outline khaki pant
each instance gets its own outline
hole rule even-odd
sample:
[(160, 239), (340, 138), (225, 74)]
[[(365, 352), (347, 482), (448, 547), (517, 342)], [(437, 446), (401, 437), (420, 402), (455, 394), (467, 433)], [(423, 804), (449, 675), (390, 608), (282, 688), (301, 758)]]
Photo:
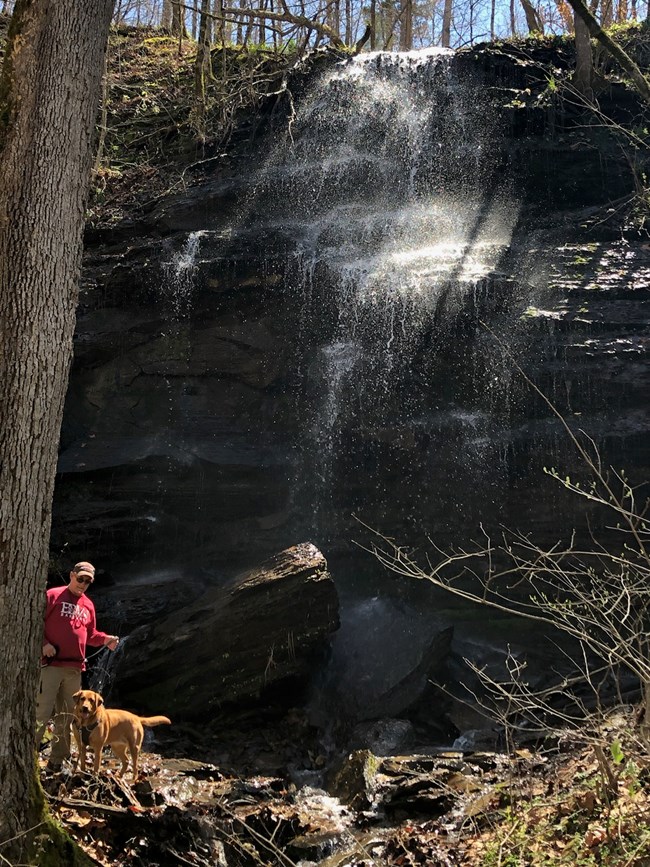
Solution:
[(78, 668), (46, 666), (41, 669), (40, 687), (37, 702), (37, 714), (36, 749), (40, 744), (48, 721), (53, 715), (54, 727), (50, 762), (59, 763), (70, 758), (71, 750), (70, 742), (72, 715), (74, 701), (72, 697), (81, 687), (81, 672)]

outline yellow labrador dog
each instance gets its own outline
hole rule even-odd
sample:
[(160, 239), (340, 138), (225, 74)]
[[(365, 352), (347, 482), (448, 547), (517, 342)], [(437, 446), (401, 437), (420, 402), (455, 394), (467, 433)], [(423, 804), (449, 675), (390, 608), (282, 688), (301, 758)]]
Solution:
[(172, 724), (166, 716), (141, 717), (124, 710), (105, 708), (103, 698), (99, 693), (89, 690), (81, 690), (73, 695), (75, 702), (74, 708), (73, 731), (77, 744), (81, 769), (85, 771), (87, 746), (94, 750), (94, 773), (98, 775), (103, 747), (108, 744), (123, 764), (117, 775), (123, 775), (128, 767), (127, 750), (131, 755), (133, 780), (137, 780), (138, 768), (138, 760), (144, 735), (143, 726), (151, 727), (163, 724)]

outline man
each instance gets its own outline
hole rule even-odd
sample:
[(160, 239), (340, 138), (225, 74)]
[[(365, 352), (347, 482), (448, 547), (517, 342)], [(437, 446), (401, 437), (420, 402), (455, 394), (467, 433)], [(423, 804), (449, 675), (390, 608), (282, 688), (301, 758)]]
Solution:
[(48, 720), (54, 710), (54, 733), (48, 769), (55, 771), (61, 770), (62, 761), (70, 759), (70, 728), (74, 703), (73, 696), (81, 687), (81, 673), (85, 668), (86, 645), (97, 646), (107, 646), (112, 651), (116, 649), (119, 639), (96, 629), (94, 604), (85, 594), (86, 588), (94, 582), (95, 568), (91, 563), (85, 561), (76, 564), (70, 574), (68, 585), (48, 590), (45, 616), (40, 687), (37, 703), (37, 723), (36, 746), (39, 746)]

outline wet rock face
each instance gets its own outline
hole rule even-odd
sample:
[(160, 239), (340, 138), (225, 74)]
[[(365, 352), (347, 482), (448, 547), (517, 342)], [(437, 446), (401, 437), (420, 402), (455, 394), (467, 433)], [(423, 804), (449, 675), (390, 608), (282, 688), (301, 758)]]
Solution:
[[(484, 318), (561, 410), (590, 432), (610, 459), (640, 478), (646, 474), (648, 344), (646, 250), (601, 227), (591, 232), (589, 212), (549, 214), (547, 209), (597, 205), (617, 195), (626, 178), (623, 160), (612, 166), (616, 151), (583, 146), (586, 134), (556, 107), (554, 118), (529, 104), (494, 115), (478, 148), (471, 94), (454, 103), (464, 78), (458, 67), (447, 87), (440, 69), (427, 73), (440, 114), (421, 120), (398, 112), (410, 102), (394, 94), (399, 69), (383, 75), (387, 131), (399, 139), (389, 155), (358, 126), (369, 111), (352, 112), (350, 138), (343, 141), (343, 117), (328, 118), (324, 92), (302, 94), (304, 113), (294, 125), (295, 147), (305, 158), (294, 164), (281, 125), (255, 156), (232, 161), (229, 171), (165, 200), (140, 224), (89, 237), (71, 383), (64, 417), (51, 549), (81, 552), (107, 567), (119, 583), (166, 570), (217, 581), (304, 538), (313, 539), (356, 577), (349, 541), (363, 536), (352, 514), (398, 538), (463, 541), (502, 522), (555, 540), (576, 523), (576, 509), (543, 474), (544, 465), (575, 471), (575, 460), (556, 421), (515, 375), (508, 354), (478, 322)], [(472, 86), (488, 87), (492, 74), (503, 107), (506, 89), (530, 84), (517, 61), (468, 56), (462, 63), (482, 66)], [(418, 136), (445, 132), (448, 161), (421, 148)], [(496, 181), (507, 171), (513, 173), (505, 187)], [(341, 76), (337, 92), (352, 93)], [(451, 149), (456, 134), (463, 159)]]
[(286, 528), (292, 458), (291, 415), (286, 430), (282, 417), (292, 393), (283, 393), (282, 382), (289, 366), (290, 342), (281, 319), (261, 312), (263, 279), (245, 291), (252, 303), (223, 302), (209, 289), (188, 317), (178, 317), (166, 297), (133, 306), (92, 309), (89, 294), (84, 296), (88, 306), (80, 312), (76, 361), (68, 398), (60, 453), (54, 545), (66, 543), (75, 550), (87, 550), (119, 576), (127, 571), (192, 570), (253, 563), (297, 540)]

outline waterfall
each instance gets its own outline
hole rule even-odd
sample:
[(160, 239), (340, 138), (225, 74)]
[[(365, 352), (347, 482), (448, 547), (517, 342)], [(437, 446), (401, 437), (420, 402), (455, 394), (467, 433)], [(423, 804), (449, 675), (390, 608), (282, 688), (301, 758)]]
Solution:
[[(461, 512), (472, 531), (479, 523), (473, 500), (495, 512), (496, 489), (501, 480), (502, 450), (494, 431), (503, 389), (503, 366), (497, 358), (486, 364), (479, 325), (483, 313), (501, 308), (511, 290), (502, 274), (520, 209), (500, 149), (499, 119), (476, 78), (460, 71), (452, 52), (431, 50), (404, 54), (370, 53), (343, 62), (323, 75), (300, 101), (284, 137), (276, 140), (258, 174), (242, 216), (242, 225), (266, 238), (274, 237), (278, 256), (284, 254), (288, 306), (296, 305), (303, 428), (294, 499), (304, 522), (303, 532), (332, 556), (341, 540), (359, 535), (352, 513), (392, 536), (411, 532), (443, 534)], [(318, 701), (351, 707), (359, 696), (382, 694), (417, 665), (441, 627), (428, 602), (412, 593), (391, 603), (392, 588), (377, 589), (377, 574), (362, 579), (348, 554), (337, 569), (343, 616)], [(393, 650), (378, 660), (387, 640)]]
[[(371, 53), (341, 63), (326, 73), (301, 101), (284, 138), (275, 143), (257, 177), (242, 222), (259, 232), (272, 233), (288, 251), (288, 286), (301, 307), (305, 412), (303, 456), (298, 472), (302, 487), (301, 498), (310, 502), (314, 536), (323, 541), (338, 534), (326, 512), (334, 513), (343, 473), (371, 469), (362, 457), (346, 470), (337, 464), (362, 442), (419, 448), (423, 438), (436, 438), (439, 425), (450, 425), (469, 441), (470, 461), (485, 441), (486, 406), (459, 406), (446, 384), (434, 381), (438, 356), (453, 353), (453, 331), (459, 321), (470, 319), (476, 329), (481, 305), (492, 301), (500, 264), (507, 252), (518, 212), (516, 196), (510, 188), (499, 154), (499, 119), (480, 90), (480, 82), (458, 71), (452, 52), (436, 49), (403, 54)], [(458, 376), (468, 377), (457, 359), (451, 360)], [(487, 394), (496, 383), (479, 389)]]

